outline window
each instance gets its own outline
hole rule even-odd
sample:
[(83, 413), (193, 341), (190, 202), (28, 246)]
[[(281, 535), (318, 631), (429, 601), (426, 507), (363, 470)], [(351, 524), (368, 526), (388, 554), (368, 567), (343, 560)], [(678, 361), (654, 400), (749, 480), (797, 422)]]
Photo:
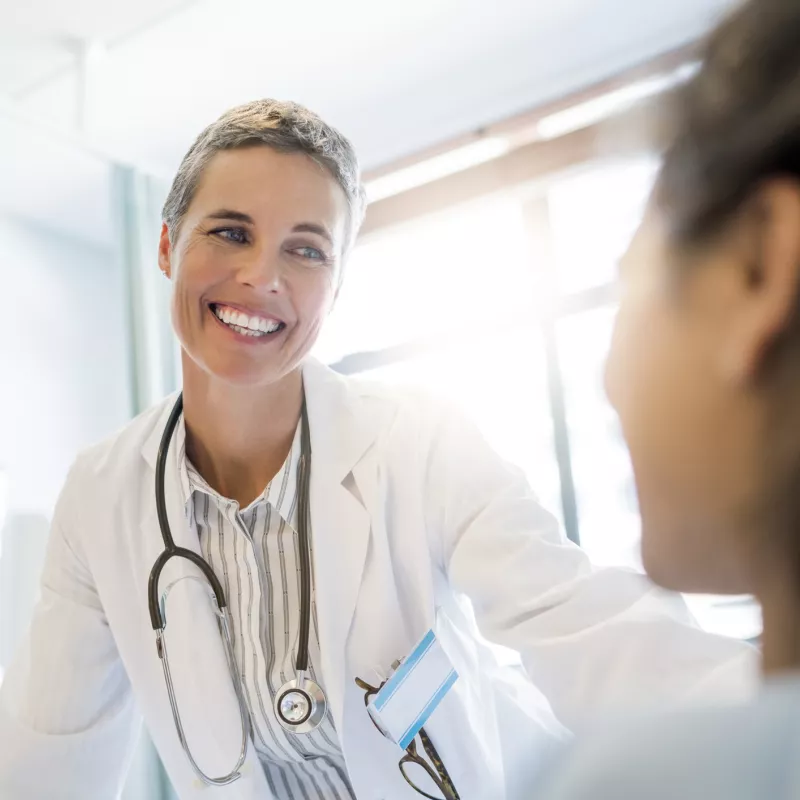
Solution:
[(562, 294), (574, 293), (616, 280), (616, 266), (638, 224), (654, 178), (658, 163), (654, 157), (644, 156), (581, 167), (552, 183), (547, 193), (557, 284)]
[[(561, 317), (556, 323), (555, 337), (564, 393), (564, 402), (581, 544), (597, 564), (623, 564), (641, 568), (638, 545), (640, 525), (631, 468), (615, 415), (606, 400), (603, 387), (603, 371), (616, 309), (614, 300), (598, 305), (590, 299), (578, 312)], [(556, 282), (560, 295), (577, 298), (594, 287), (616, 283), (616, 266), (638, 224), (658, 164), (654, 158), (645, 156), (584, 166), (553, 182), (547, 189), (547, 204)]]
[(632, 474), (626, 448), (620, 432), (615, 414), (606, 400), (603, 387), (603, 371), (616, 309), (612, 306), (604, 306), (563, 318), (557, 323), (557, 341), (562, 374), (573, 478), (575, 486), (580, 541), (595, 563), (602, 565), (627, 565), (641, 569), (639, 554), (640, 523)]
[(522, 468), (544, 503), (560, 515), (558, 468), (553, 449), (544, 359), (535, 308), (537, 278), (530, 267), (531, 259), (521, 204), (511, 199), (496, 199), (453, 210), (393, 231), (356, 249), (351, 259), (341, 295), (317, 349), (318, 356), (331, 362), (357, 354), (367, 357), (354, 369), (374, 379), (416, 386), (453, 401), (476, 424), (499, 453)]
[(511, 317), (520, 313), (533, 295), (533, 280), (521, 206), (511, 200), (501, 199), (481, 202), (429, 217), (378, 236), (357, 247), (350, 258), (341, 294), (316, 351), (321, 358), (331, 361), (354, 352), (379, 350), (407, 343), (453, 341), (478, 334), (491, 335)]

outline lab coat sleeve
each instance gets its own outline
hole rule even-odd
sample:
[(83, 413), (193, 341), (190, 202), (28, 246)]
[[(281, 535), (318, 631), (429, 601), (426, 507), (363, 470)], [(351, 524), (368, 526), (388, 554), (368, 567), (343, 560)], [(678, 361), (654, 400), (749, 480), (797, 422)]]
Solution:
[(91, 577), (74, 538), (79, 523), (74, 500), (76, 478), (73, 469), (57, 505), (49, 537), (39, 599), (28, 634), (5, 675), (0, 693), (0, 798), (19, 800), (107, 800), (118, 797), (140, 725), (130, 687)]
[(450, 410), (439, 418), (426, 470), (428, 511), (439, 559), (453, 589), (471, 599), (480, 631), (486, 639), (519, 652), (529, 676), (547, 698), (562, 723), (572, 728), (592, 713), (635, 704), (656, 706), (699, 695), (706, 701), (714, 695), (724, 699), (745, 697), (756, 684), (757, 661), (754, 649), (738, 641), (700, 631), (680, 596), (656, 588), (645, 576), (630, 570), (593, 568), (584, 552), (564, 538), (555, 519), (539, 505), (522, 473), (502, 461), (472, 426)]

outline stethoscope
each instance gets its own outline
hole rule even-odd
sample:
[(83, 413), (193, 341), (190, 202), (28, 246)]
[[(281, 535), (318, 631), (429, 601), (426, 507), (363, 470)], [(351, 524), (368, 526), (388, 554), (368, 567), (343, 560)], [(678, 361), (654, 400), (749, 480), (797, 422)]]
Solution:
[[(175, 545), (169, 525), (165, 497), (165, 477), (169, 445), (183, 410), (182, 393), (174, 405), (163, 433), (157, 457), (155, 495), (157, 514), (164, 546), (151, 571), (148, 586), (149, 613), (156, 636), (157, 653), (162, 664), (174, 721), (181, 745), (197, 775), (208, 785), (228, 785), (240, 777), (239, 771), (245, 760), (251, 729), (251, 723), (243, 688), (235, 660), (230, 632), (231, 620), (222, 586), (209, 564), (197, 553)], [(159, 580), (164, 567), (171, 558), (183, 558), (197, 566), (203, 577), (191, 578), (202, 582), (204, 578), (211, 587), (211, 598), (225, 648), (226, 659), (238, 702), (242, 726), (242, 743), (237, 763), (231, 772), (219, 778), (212, 778), (205, 774), (194, 759), (188, 746), (176, 700), (164, 633), (166, 626), (166, 600), (175, 583), (166, 588), (159, 603), (158, 592)], [(322, 688), (308, 677), (308, 658), (311, 610), (311, 566), (309, 532), (310, 501), (309, 491), (311, 448), (307, 410), (304, 396), (301, 409), (301, 451), (298, 468), (298, 525), (301, 597), (299, 638), (296, 662), (296, 677), (282, 686), (276, 694), (273, 705), (277, 720), (284, 729), (295, 734), (307, 734), (318, 728), (327, 714), (327, 701)]]

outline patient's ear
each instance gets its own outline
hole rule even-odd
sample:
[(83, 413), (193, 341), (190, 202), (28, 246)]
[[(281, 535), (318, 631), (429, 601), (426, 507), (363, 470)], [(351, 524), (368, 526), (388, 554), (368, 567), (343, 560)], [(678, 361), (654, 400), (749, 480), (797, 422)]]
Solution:
[(800, 183), (787, 179), (775, 179), (762, 186), (751, 200), (735, 225), (736, 254), (732, 268), (736, 269), (735, 310), (726, 345), (726, 359), (733, 377), (741, 382), (759, 379), (768, 363), (769, 358), (794, 330), (800, 285)]

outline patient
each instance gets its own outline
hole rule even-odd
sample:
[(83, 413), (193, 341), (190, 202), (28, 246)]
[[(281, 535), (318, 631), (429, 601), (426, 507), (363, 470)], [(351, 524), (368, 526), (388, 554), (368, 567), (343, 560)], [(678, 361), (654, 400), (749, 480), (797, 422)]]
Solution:
[(754, 594), (763, 608), (763, 691), (752, 705), (686, 713), (603, 730), (580, 741), (561, 761), (537, 800), (797, 800), (800, 796), (800, 0), (749, 0), (714, 33), (706, 46), (701, 70), (678, 96), (673, 119), (675, 129), (646, 217), (622, 265), (623, 296), (606, 373), (607, 391), (619, 414), (633, 462), (642, 516), (644, 564), (654, 580), (665, 587), (686, 592)]

